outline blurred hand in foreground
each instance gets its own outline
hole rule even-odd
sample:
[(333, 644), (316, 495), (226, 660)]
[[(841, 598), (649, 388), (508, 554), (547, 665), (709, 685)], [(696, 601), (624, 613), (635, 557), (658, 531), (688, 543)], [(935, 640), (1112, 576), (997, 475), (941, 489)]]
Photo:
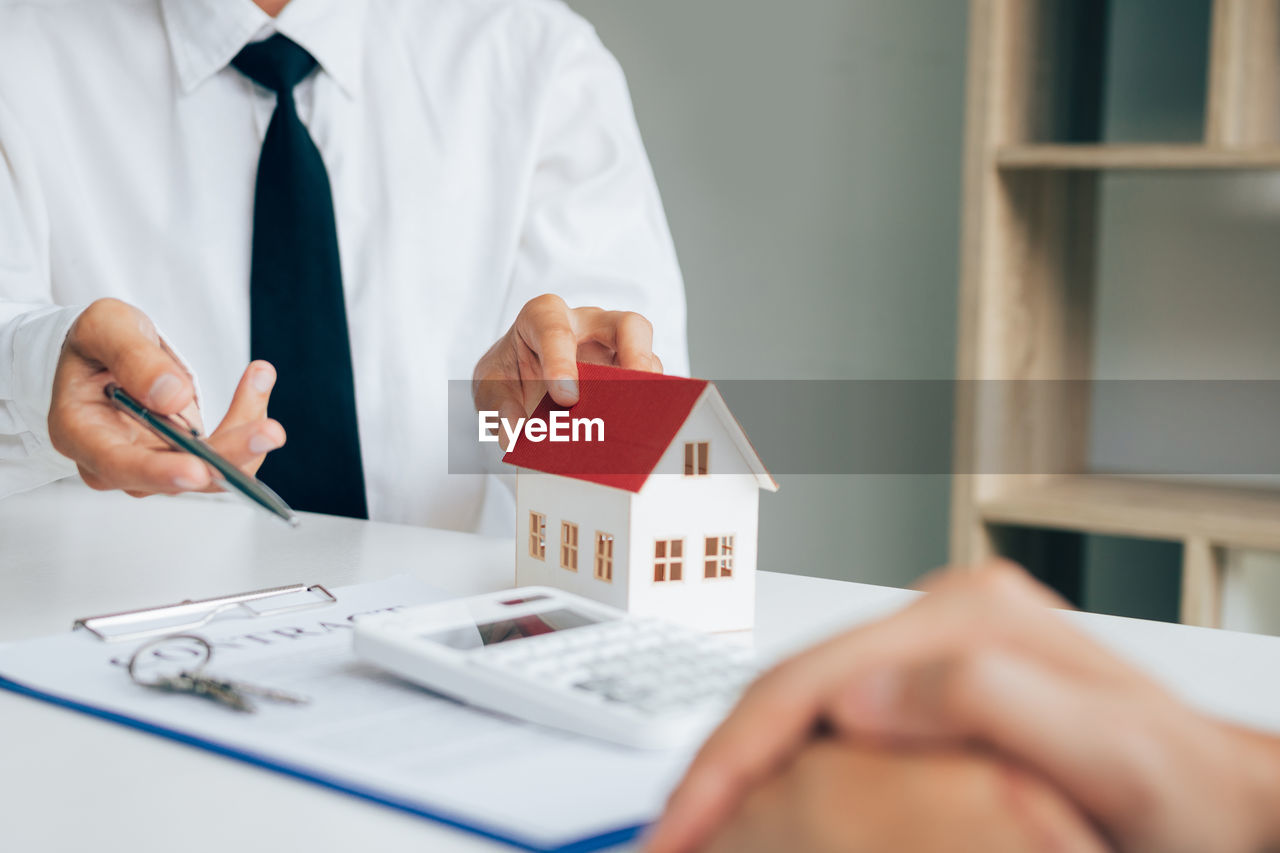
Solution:
[[(782, 664), (763, 676), (705, 745), (674, 794), (650, 842), (649, 853), (686, 853), (703, 848), (750, 817), (763, 795), (797, 770), (819, 733), (848, 745), (873, 743), (895, 751), (945, 750), (992, 756), (1048, 782), (1091, 822), (1111, 845), (1123, 851), (1253, 853), (1280, 848), (1280, 740), (1216, 721), (1188, 708), (1142, 674), (1081, 633), (1053, 609), (1067, 606), (1013, 565), (1000, 562), (977, 570), (942, 572), (923, 584), (929, 594), (885, 620), (852, 630)], [(949, 794), (940, 790), (934, 803), (919, 803), (919, 819), (926, 822)], [(857, 802), (844, 803), (850, 823), (858, 820)], [(901, 845), (885, 838), (886, 849), (935, 849)], [(909, 840), (920, 832), (908, 822), (900, 828)], [(840, 785), (834, 761), (828, 785)]]
[(704, 849), (709, 853), (774, 853), (796, 851), (811, 853), (911, 853), (915, 851), (947, 851), (951, 853), (1012, 853), (1024, 851), (1054, 851), (1058, 853), (1102, 853), (1107, 849), (1091, 826), (1069, 802), (1044, 781), (1005, 762), (963, 750), (896, 750), (849, 740), (826, 738), (807, 742), (784, 767), (750, 788), (727, 821), (715, 829)]

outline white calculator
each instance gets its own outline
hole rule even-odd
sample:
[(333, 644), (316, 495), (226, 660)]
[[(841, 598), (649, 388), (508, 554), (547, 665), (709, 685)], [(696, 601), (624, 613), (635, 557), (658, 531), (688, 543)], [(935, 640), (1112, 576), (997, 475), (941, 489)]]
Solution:
[(751, 650), (732, 638), (706, 634), (660, 621), (636, 618), (620, 610), (552, 588), (527, 587), (360, 618), (355, 625), (354, 646), (357, 657), (408, 680), (461, 701), (536, 723), (640, 748), (662, 748), (689, 744), (706, 735), (723, 717), (756, 673)]

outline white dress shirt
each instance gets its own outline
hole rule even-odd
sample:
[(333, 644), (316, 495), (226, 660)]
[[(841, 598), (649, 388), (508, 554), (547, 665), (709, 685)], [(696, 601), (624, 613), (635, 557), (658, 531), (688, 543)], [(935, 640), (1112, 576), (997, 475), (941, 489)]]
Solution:
[(273, 20), (249, 0), (0, 0), (0, 497), (74, 472), (74, 466), (50, 447), (47, 426), (51, 381), (61, 344), (78, 311), (95, 298), (115, 296), (143, 309), (197, 377), (202, 415), (210, 429), (220, 419), (249, 357), (249, 274), (255, 169), (276, 98), (228, 66), (243, 45), (277, 30), (310, 51), (320, 67), (295, 90), (299, 111), (324, 158), (333, 187), (370, 515), (376, 519), (464, 529), (476, 527), (485, 495), (485, 478), (446, 471), (446, 380), (469, 380), (476, 362), (531, 297), (550, 291), (570, 303), (639, 311), (655, 323), (655, 350), (670, 372), (687, 372), (683, 286), (655, 183), (637, 129), (623, 75), (590, 26), (557, 0), (294, 0)]

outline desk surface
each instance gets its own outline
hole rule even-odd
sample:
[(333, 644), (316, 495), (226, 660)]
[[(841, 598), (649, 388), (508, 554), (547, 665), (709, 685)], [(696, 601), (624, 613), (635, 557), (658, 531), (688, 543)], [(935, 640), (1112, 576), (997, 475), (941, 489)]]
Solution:
[[(337, 586), (406, 572), (459, 595), (502, 588), (512, 583), (513, 543), (458, 533), (311, 516), (294, 532), (239, 504), (201, 498), (140, 500), (91, 492), (77, 483), (62, 483), (0, 502), (0, 642), (66, 630), (75, 617), (182, 599), (305, 581)], [(0, 691), (0, 817), (6, 848), (156, 851), (416, 849), (438, 851), (484, 851), (509, 849), (408, 815), (80, 714)], [(1242, 722), (1280, 731), (1280, 639), (1074, 613), (1084, 627), (1203, 707)], [(765, 573), (760, 576), (756, 644), (767, 654), (780, 654), (847, 625), (899, 607), (913, 595), (901, 590)]]

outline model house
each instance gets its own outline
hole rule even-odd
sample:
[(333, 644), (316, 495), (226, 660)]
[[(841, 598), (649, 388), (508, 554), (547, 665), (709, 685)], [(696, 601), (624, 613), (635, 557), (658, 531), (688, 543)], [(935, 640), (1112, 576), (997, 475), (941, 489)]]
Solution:
[[(518, 467), (516, 584), (547, 585), (584, 595), (640, 615), (664, 618), (707, 630), (722, 631), (751, 628), (754, 621), (759, 489), (778, 489), (715, 387), (707, 381), (650, 374), (580, 363), (580, 401), (567, 412), (578, 424), (603, 424), (602, 430), (580, 429), (577, 440), (531, 440), (527, 431), (503, 458)], [(557, 409), (547, 396), (529, 420), (551, 422)]]

